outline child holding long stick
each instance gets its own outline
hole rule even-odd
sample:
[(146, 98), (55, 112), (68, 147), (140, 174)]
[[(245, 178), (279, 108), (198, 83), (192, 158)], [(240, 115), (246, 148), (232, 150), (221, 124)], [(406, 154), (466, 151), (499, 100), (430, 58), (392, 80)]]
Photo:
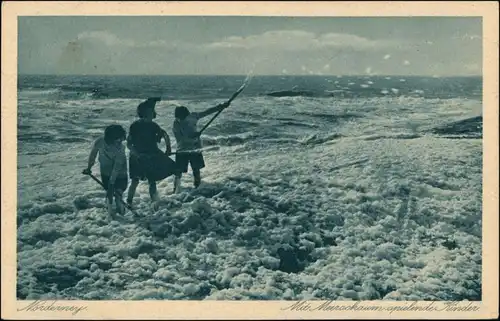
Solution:
[(95, 163), (97, 155), (99, 156), (100, 172), (103, 185), (107, 192), (106, 197), (106, 201), (109, 219), (115, 218), (113, 207), (113, 195), (116, 207), (116, 212), (123, 214), (124, 210), (122, 198), (123, 193), (126, 189), (128, 184), (127, 159), (125, 152), (125, 148), (122, 143), (126, 138), (126, 131), (121, 125), (110, 125), (105, 128), (104, 135), (95, 140), (88, 159), (88, 164), (87, 168), (83, 170), (83, 174), (87, 175), (91, 174), (91, 169)]

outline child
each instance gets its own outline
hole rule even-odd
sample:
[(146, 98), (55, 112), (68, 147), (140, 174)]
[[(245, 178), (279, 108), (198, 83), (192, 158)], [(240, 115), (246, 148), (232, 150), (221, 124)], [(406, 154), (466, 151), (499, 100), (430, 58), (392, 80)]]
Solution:
[(195, 112), (191, 113), (186, 107), (182, 106), (176, 107), (175, 112), (175, 120), (173, 126), (173, 132), (177, 142), (177, 151), (175, 160), (179, 171), (175, 178), (174, 189), (174, 194), (180, 191), (182, 171), (187, 174), (189, 163), (193, 172), (194, 180), (194, 187), (197, 188), (201, 182), (201, 174), (200, 170), (205, 167), (205, 164), (202, 152), (198, 150), (202, 147), (200, 135), (197, 131), (197, 124), (198, 120), (204, 117), (227, 108), (229, 106), (229, 102), (225, 102), (214, 107), (198, 113)]
[(125, 149), (122, 143), (126, 137), (126, 133), (123, 127), (119, 125), (111, 125), (105, 128), (104, 136), (97, 138), (94, 143), (91, 150), (88, 161), (88, 167), (82, 173), (87, 175), (91, 174), (91, 169), (95, 162), (98, 153), (99, 157), (100, 170), (102, 182), (107, 192), (106, 200), (109, 218), (111, 219), (115, 218), (112, 207), (113, 201), (113, 194), (115, 197), (116, 211), (122, 215), (124, 212), (122, 197), (123, 193), (128, 186), (127, 163)]
[[(150, 98), (137, 106), (137, 114), (140, 119), (135, 121), (130, 127), (127, 145), (130, 150), (129, 169), (130, 177), (132, 181), (128, 193), (127, 202), (131, 207), (135, 192), (140, 180), (148, 179), (149, 187), (149, 193), (153, 203), (157, 203), (158, 199), (156, 181), (163, 179), (175, 173), (176, 171), (175, 163), (167, 156), (171, 154), (171, 147), (169, 135), (152, 119), (156, 118), (155, 105), (161, 98)], [(157, 147), (162, 138), (166, 141), (166, 151), (164, 153)]]

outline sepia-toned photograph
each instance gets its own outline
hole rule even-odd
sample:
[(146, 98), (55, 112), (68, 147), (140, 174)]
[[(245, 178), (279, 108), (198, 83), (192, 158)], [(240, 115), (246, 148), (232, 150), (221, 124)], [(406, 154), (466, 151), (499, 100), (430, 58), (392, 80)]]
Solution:
[(188, 299), (246, 300), (250, 299), (417, 300), (481, 300), (481, 200), (482, 142), (481, 19), (445, 17), (369, 18), (211, 17), (74, 17), (19, 17), (18, 144), (18, 299)]

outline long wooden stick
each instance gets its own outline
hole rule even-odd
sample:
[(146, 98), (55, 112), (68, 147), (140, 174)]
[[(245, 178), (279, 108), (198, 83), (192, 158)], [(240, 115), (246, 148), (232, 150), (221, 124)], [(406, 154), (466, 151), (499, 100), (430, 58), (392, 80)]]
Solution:
[[(227, 103), (231, 103), (243, 90), (246, 86), (247, 84), (247, 80), (245, 80), (245, 81), (242, 85), (230, 98), (227, 102)], [(224, 109), (221, 109), (221, 110), (217, 112), (203, 128), (198, 132), (198, 136), (200, 136), (203, 131), (210, 125)]]
[[(138, 216), (137, 212), (134, 211), (128, 204), (124, 202), (121, 196), (116, 193), (115, 192), (115, 196), (117, 196), (117, 197), (125, 207), (127, 207), (134, 215)], [(95, 181), (100, 185), (106, 190), (107, 190), (103, 183), (96, 177), (91, 173), (90, 173), (86, 175), (88, 175)]]

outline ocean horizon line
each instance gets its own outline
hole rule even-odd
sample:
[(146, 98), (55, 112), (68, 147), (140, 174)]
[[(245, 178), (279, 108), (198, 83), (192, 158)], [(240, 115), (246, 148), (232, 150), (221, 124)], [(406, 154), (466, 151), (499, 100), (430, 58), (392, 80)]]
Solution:
[[(49, 76), (72, 77), (236, 77), (246, 77), (248, 74), (40, 74), (18, 73), (18, 76)], [(261, 75), (254, 75), (251, 77), (327, 77), (325, 78), (334, 77), (395, 77), (418, 78), (482, 78), (482, 75), (411, 75), (389, 74), (368, 75), (364, 74), (354, 74), (322, 75), (300, 74), (263, 74)]]

